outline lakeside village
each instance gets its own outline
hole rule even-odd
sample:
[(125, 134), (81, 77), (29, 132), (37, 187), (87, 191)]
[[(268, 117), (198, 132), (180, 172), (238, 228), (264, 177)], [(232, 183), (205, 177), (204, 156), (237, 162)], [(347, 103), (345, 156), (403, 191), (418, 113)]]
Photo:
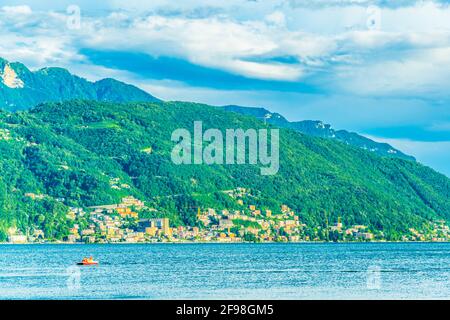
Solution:
[[(312, 228), (301, 222), (298, 215), (286, 205), (281, 205), (279, 211), (261, 210), (254, 205), (244, 205), (242, 198), (247, 193), (246, 189), (239, 188), (234, 190), (223, 191), (235, 199), (242, 209), (233, 211), (210, 208), (203, 209), (197, 208), (197, 219), (203, 227), (191, 226), (184, 226), (172, 227), (169, 218), (143, 219), (139, 217), (139, 212), (144, 209), (157, 210), (146, 207), (144, 202), (131, 196), (126, 197), (118, 204), (93, 206), (86, 209), (71, 207), (66, 217), (74, 222), (69, 234), (61, 243), (137, 243), (160, 242), (223, 242), (227, 243), (242, 242), (296, 242), (319, 241), (384, 241), (384, 236), (382, 232), (369, 230), (367, 226), (362, 225), (344, 226), (339, 217), (335, 223), (323, 228), (319, 226)], [(411, 228), (410, 233), (402, 237), (402, 241), (450, 241), (450, 230), (445, 221), (441, 220), (433, 223), (429, 231), (425, 233)], [(38, 229), (26, 236), (13, 227), (9, 232), (8, 242), (17, 244), (26, 243), (39, 243), (46, 242), (44, 232)], [(40, 195), (28, 194), (32, 198)]]

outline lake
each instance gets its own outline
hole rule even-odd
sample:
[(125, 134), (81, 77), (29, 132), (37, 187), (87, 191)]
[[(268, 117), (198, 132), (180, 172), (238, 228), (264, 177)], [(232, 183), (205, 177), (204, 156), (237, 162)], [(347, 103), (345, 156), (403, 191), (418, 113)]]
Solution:
[[(351, 243), (333, 244), (302, 243), (298, 244), (189, 244), (47, 245), (0, 245), (0, 299), (439, 299), (450, 298), (450, 243)], [(85, 256), (92, 256), (101, 263), (97, 266), (75, 266)]]

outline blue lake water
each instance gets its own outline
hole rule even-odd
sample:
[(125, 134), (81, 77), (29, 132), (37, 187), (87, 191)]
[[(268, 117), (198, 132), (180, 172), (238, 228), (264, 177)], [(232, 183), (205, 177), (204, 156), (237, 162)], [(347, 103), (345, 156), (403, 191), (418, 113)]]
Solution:
[[(354, 244), (163, 244), (129, 245), (0, 245), (0, 299), (437, 299), (450, 298), (450, 243), (358, 243)], [(75, 266), (76, 262), (91, 255), (101, 263), (97, 266)]]

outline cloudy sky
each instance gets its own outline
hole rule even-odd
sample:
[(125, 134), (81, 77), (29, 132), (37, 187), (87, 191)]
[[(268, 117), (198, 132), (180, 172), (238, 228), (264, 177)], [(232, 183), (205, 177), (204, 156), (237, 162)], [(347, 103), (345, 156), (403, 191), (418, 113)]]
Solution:
[(250, 106), (261, 106), (284, 115), (290, 120), (314, 119), (331, 123), (335, 128), (355, 131), (379, 141), (385, 141), (416, 157), (422, 162), (450, 176), (450, 1), (378, 0), (278, 0), (193, 0), (175, 1), (153, 0), (146, 4), (139, 0), (116, 1), (58, 1), (36, 0), (30, 1), (0, 0), (0, 56), (12, 61), (19, 61), (34, 69), (49, 66), (62, 66), (90, 80), (111, 77), (137, 85), (163, 99), (198, 101), (216, 105), (235, 104)]

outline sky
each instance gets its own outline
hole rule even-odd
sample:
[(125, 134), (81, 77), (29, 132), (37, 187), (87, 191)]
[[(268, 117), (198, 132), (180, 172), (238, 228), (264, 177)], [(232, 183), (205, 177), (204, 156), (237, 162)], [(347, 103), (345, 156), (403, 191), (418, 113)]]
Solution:
[(63, 67), (92, 81), (108, 77), (134, 84), (162, 99), (202, 102), (217, 105), (232, 104), (261, 107), (280, 113), (290, 120), (322, 120), (335, 128), (354, 131), (378, 141), (387, 142), (450, 177), (450, 1), (382, 0), (263, 0), (192, 0), (176, 1), (154, 0), (148, 3), (136, 0), (118, 1), (58, 1), (36, 0), (28, 1), (0, 0), (0, 56), (10, 61), (19, 61), (34, 69), (50, 66)]

